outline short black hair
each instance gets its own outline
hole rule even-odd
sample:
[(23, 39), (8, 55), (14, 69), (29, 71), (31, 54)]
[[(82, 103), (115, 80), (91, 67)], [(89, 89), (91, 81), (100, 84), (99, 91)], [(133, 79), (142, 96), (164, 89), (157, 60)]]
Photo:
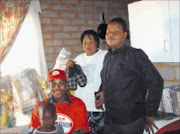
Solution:
[(88, 30), (84, 31), (81, 35), (81, 39), (80, 37), (81, 43), (82, 45), (83, 43), (83, 42), (85, 35), (89, 35), (87, 36), (92, 35), (93, 36), (97, 44), (97, 48), (99, 48), (99, 44), (100, 40), (99, 42), (99, 37), (97, 33), (93, 30)]
[(44, 112), (44, 113), (48, 111), (49, 112), (51, 112), (55, 117), (56, 113), (56, 108), (54, 104), (47, 102), (42, 104), (41, 104), (38, 109), (38, 113), (40, 114)]
[(124, 32), (128, 32), (127, 25), (126, 21), (123, 19), (119, 17), (115, 18), (112, 18), (114, 19), (110, 20), (108, 24), (114, 22), (116, 22), (122, 25), (123, 29)]

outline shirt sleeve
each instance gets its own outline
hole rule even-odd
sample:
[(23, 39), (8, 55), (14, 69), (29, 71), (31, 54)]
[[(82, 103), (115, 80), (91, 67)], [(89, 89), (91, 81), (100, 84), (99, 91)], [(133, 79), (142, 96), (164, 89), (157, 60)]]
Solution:
[(136, 61), (138, 62), (138, 67), (142, 75), (142, 78), (146, 87), (148, 90), (146, 102), (146, 116), (154, 116), (159, 106), (160, 101), (163, 89), (163, 85), (164, 85), (163, 79), (159, 73), (150, 60), (149, 60), (147, 55), (141, 50), (137, 50), (138, 53), (136, 57)]
[(29, 126), (29, 127), (33, 127), (34, 129), (40, 126), (42, 124), (39, 122), (38, 115), (38, 108), (40, 104), (41, 103), (37, 104), (33, 111), (32, 110), (31, 120)]
[[(101, 82), (98, 92), (102, 92), (103, 90), (103, 81), (102, 76), (103, 78), (102, 73), (102, 69), (100, 73), (101, 81)], [(106, 55), (104, 57), (103, 65), (104, 67), (104, 63), (107, 53), (106, 51)], [(103, 70), (103, 67), (102, 68)]]
[(84, 103), (81, 101), (80, 106), (81, 106), (79, 110), (80, 110), (79, 113), (83, 113), (78, 115), (82, 117), (79, 118), (80, 121), (81, 119), (81, 124), (80, 122), (77, 124), (81, 125), (78, 127), (81, 128), (85, 130), (85, 133), (88, 133), (90, 131), (89, 127), (88, 118), (88, 114)]
[(103, 91), (102, 82), (100, 86), (100, 87), (98, 91), (98, 92), (102, 92)]

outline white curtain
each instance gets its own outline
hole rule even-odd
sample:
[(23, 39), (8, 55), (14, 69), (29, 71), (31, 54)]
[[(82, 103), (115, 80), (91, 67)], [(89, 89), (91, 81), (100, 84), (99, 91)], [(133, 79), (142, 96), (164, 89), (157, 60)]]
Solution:
[(32, 0), (31, 4), (28, 10), (28, 12), (26, 16), (22, 26), (16, 39), (12, 48), (5, 59), (1, 65), (1, 75), (13, 75), (19, 73), (28, 68), (35, 69), (40, 76), (46, 81), (47, 80), (46, 75), (47, 77), (47, 66), (44, 51), (42, 35), (41, 26), (39, 15), (40, 12), (41, 14), (41, 10), (39, 0)]

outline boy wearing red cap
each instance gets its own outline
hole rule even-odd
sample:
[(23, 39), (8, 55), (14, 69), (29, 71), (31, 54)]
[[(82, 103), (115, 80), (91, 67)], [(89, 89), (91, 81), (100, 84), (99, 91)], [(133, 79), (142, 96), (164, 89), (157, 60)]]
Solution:
[(38, 107), (43, 103), (52, 103), (56, 106), (56, 110), (57, 118), (56, 122), (62, 125), (63, 128), (65, 133), (68, 134), (72, 134), (75, 132), (80, 131), (83, 133), (89, 133), (89, 127), (87, 113), (86, 108), (84, 102), (80, 99), (69, 94), (68, 93), (67, 88), (66, 75), (64, 71), (57, 69), (54, 70), (48, 74), (49, 87), (51, 91), (51, 97), (42, 101), (38, 104), (37, 104), (32, 113), (31, 121), (29, 125), (31, 127), (30, 131), (32, 132), (32, 130), (40, 126), (41, 125), (39, 121)]

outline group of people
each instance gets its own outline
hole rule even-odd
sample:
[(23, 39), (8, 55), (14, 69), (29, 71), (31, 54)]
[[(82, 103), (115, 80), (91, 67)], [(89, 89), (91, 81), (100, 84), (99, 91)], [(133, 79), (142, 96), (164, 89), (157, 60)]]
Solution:
[(33, 110), (30, 125), (30, 132), (34, 134), (41, 134), (45, 133), (58, 134), (134, 134), (143, 134), (144, 129), (150, 133), (154, 133), (154, 128), (158, 129), (154, 121), (154, 117), (159, 105), (162, 93), (163, 85), (163, 80), (162, 78), (147, 56), (141, 49), (137, 49), (125, 44), (125, 40), (128, 34), (127, 25), (125, 21), (121, 18), (113, 18), (108, 24), (106, 32), (106, 41), (109, 47), (108, 51), (99, 49), (99, 38), (97, 34), (94, 30), (87, 30), (83, 32), (80, 39), (85, 53), (80, 54), (73, 60), (68, 61), (65, 68), (72, 68), (76, 63), (80, 65), (87, 78), (87, 83), (85, 87), (78, 87), (73, 96), (69, 93), (66, 72), (58, 69), (52, 70), (48, 75), (49, 88), (51, 91), (51, 96), (47, 99), (40, 102)]

